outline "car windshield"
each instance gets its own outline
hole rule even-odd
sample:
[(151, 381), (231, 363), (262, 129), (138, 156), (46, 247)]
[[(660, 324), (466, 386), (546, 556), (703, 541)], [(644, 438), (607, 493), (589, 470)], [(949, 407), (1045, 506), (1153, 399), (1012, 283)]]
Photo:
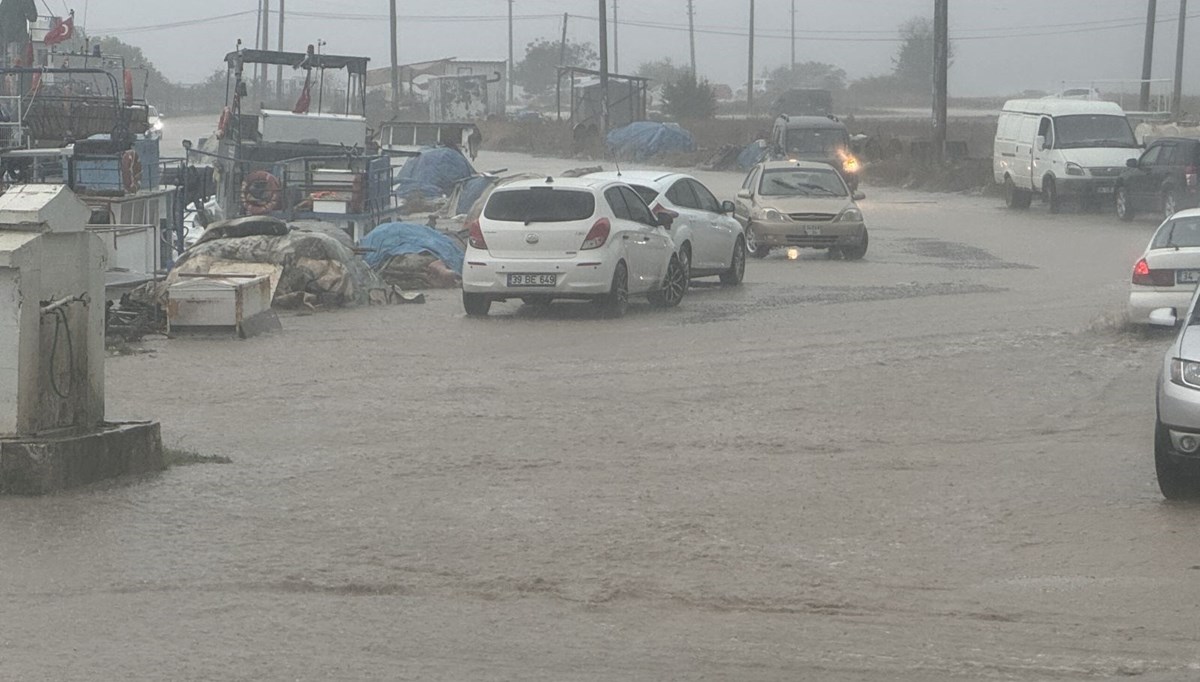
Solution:
[(557, 189), (550, 187), (525, 188), (493, 192), (486, 206), (484, 216), (489, 219), (498, 221), (531, 223), (538, 222), (570, 222), (584, 220), (592, 216), (595, 211), (595, 200), (592, 194), (586, 191)]
[(843, 197), (847, 196), (847, 188), (838, 174), (832, 169), (808, 169), (786, 168), (766, 171), (760, 184), (759, 192), (760, 196), (810, 196)]
[(786, 153), (791, 154), (818, 154), (831, 156), (841, 149), (845, 149), (848, 145), (846, 132), (839, 128), (811, 128), (807, 129), (789, 129), (786, 134)]
[(1116, 147), (1127, 148), (1137, 148), (1138, 146), (1128, 122), (1124, 116), (1112, 115), (1071, 115), (1055, 117), (1056, 148)]
[(1200, 247), (1200, 216), (1195, 217), (1185, 217), (1173, 219), (1161, 226), (1155, 235), (1151, 249)]
[(645, 201), (647, 205), (651, 205), (658, 196), (659, 192), (652, 188), (646, 186), (631, 184), (632, 189)]

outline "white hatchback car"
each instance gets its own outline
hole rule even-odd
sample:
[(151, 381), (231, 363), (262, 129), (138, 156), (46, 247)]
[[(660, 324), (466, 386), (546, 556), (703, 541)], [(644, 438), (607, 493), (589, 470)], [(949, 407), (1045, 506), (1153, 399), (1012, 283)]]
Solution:
[(492, 302), (516, 298), (533, 305), (549, 303), (552, 299), (585, 299), (594, 301), (608, 317), (619, 317), (626, 312), (629, 295), (646, 295), (653, 304), (664, 308), (678, 305), (687, 290), (687, 276), (671, 234), (669, 216), (655, 215), (635, 190), (621, 182), (596, 178), (547, 178), (543, 180), (522, 180), (496, 188), (488, 197), (479, 218), (468, 225), (469, 235), (463, 274), (463, 303), (468, 316), (486, 316)]
[(719, 202), (709, 189), (693, 177), (683, 174), (658, 171), (622, 171), (591, 174), (587, 177), (623, 182), (630, 185), (652, 208), (655, 213), (665, 210), (675, 215), (671, 230), (673, 238), (679, 246), (680, 259), (691, 278), (707, 276), (719, 276), (722, 283), (733, 286), (740, 284), (744, 275), (747, 251), (743, 228), (733, 216), (735, 207), (732, 201)]
[(1151, 311), (1162, 308), (1173, 308), (1181, 312), (1187, 307), (1200, 279), (1200, 209), (1188, 209), (1176, 213), (1159, 226), (1146, 249), (1134, 266), (1131, 280), (1128, 310), (1130, 320), (1139, 323), (1147, 323)]

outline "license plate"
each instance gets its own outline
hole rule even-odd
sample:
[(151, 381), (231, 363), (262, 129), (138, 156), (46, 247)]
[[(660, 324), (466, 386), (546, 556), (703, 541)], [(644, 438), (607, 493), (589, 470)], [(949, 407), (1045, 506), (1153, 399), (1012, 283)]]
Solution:
[(507, 274), (507, 287), (554, 287), (557, 283), (557, 274), (514, 274)]
[(821, 229), (814, 227), (805, 228), (805, 234), (808, 236), (821, 236)]
[(1200, 283), (1200, 269), (1181, 269), (1176, 271), (1176, 284), (1193, 284)]
[(1114, 192), (1115, 188), (1113, 187), (1098, 187), (1095, 191), (1100, 194), (1110, 194)]

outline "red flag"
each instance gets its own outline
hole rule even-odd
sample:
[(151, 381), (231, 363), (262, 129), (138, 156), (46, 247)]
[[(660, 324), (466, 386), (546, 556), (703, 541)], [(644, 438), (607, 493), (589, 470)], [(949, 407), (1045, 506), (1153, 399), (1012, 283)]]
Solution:
[(307, 114), (311, 103), (310, 82), (308, 78), (306, 78), (305, 84), (292, 112), (298, 114)]
[(43, 42), (48, 46), (56, 45), (71, 39), (74, 35), (74, 12), (72, 11), (69, 17), (65, 20), (55, 17), (53, 20), (53, 25), (50, 31), (46, 35)]

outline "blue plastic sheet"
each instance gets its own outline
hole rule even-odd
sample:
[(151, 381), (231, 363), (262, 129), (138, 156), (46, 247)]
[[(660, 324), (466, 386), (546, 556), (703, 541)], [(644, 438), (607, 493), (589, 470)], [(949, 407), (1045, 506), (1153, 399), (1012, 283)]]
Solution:
[(606, 145), (609, 152), (619, 158), (631, 159), (641, 161), (670, 152), (695, 152), (695, 140), (690, 132), (674, 123), (636, 122), (611, 131), (606, 136)]
[(465, 253), (459, 244), (452, 238), (425, 225), (405, 222), (394, 222), (377, 226), (361, 240), (360, 247), (369, 251), (363, 257), (367, 264), (376, 269), (380, 268), (393, 256), (414, 253), (429, 253), (437, 257), (449, 268), (461, 275)]
[(493, 177), (481, 175), (470, 178), (466, 181), (460, 192), (457, 206), (455, 208), (455, 214), (461, 215), (469, 212), (474, 205), (493, 184), (497, 180)]
[(767, 157), (768, 151), (768, 147), (761, 141), (756, 141), (746, 146), (739, 154), (737, 160), (737, 164), (740, 170), (747, 171)]
[(403, 197), (417, 191), (427, 197), (437, 197), (449, 194), (456, 183), (476, 174), (469, 160), (460, 151), (446, 147), (434, 147), (421, 150), (419, 154), (409, 159), (397, 174), (394, 185), (395, 195)]

